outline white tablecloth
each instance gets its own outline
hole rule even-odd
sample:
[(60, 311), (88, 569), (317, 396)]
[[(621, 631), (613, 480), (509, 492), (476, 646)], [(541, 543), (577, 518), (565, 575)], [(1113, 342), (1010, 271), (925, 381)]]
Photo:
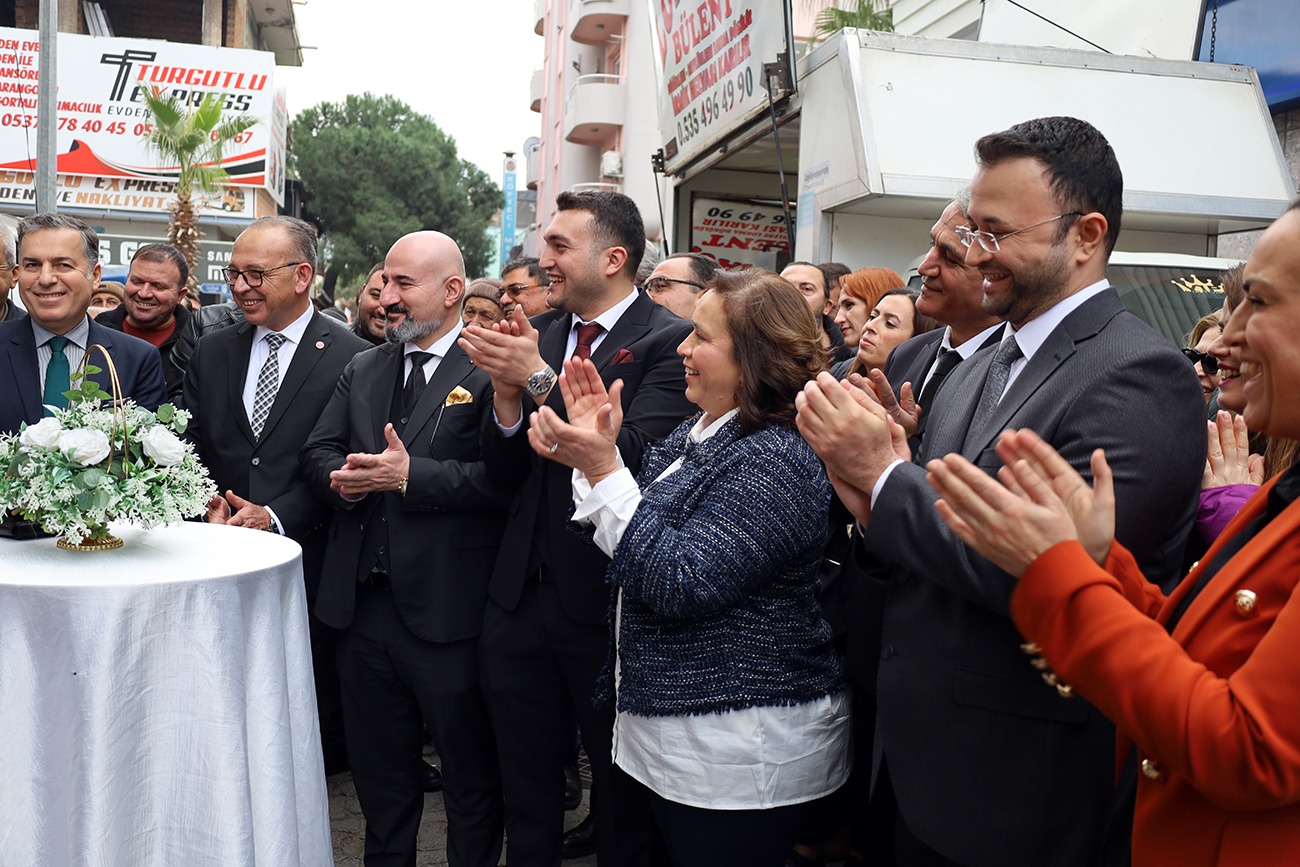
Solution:
[(112, 528), (127, 544), (115, 552), (58, 551), (53, 540), (27, 541), (0, 540), (0, 867), (83, 865), (162, 867), (331, 865), (332, 854), (299, 547), (283, 537), (239, 528), (192, 523), (145, 532), (128, 526)]

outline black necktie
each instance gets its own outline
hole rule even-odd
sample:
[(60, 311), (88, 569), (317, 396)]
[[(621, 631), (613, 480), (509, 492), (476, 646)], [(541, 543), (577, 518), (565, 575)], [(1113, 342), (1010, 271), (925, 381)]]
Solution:
[(406, 412), (411, 411), (415, 406), (427, 383), (424, 368), (428, 361), (434, 357), (433, 352), (410, 352), (406, 357), (411, 360), (412, 368), (407, 378), (403, 394), (403, 404)]
[(961, 354), (953, 349), (940, 349), (937, 356), (937, 363), (930, 378), (925, 384), (917, 400), (923, 412), (927, 410), (947, 375), (963, 360)]

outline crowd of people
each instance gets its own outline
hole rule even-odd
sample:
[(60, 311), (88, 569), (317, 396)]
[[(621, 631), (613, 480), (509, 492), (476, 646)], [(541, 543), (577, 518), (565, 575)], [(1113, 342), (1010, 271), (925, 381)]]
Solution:
[[(44, 213), (22, 219), (0, 280), (0, 305), (15, 280), (29, 314), (4, 306), (0, 334), (13, 376), (0, 394), (0, 432), (40, 420), (93, 343), (110, 349), (125, 395), (153, 408), (170, 396), (194, 415), (187, 433), (220, 489), (203, 520), (289, 536), (301, 544), (326, 771), (350, 768), (365, 819), (367, 867), (413, 866), (425, 791), (442, 786), (452, 867), (494, 867), (508, 838), (510, 865), (551, 867), (590, 843), (602, 867), (849, 864), (978, 867), (1292, 864), (1300, 851), (1300, 694), (1291, 632), (1300, 559), (1297, 390), (1300, 386), (1300, 202), (1268, 228), (1241, 273), (1227, 279), (1225, 308), (1197, 323), (1182, 351), (1127, 311), (1104, 274), (1122, 223), (1123, 175), (1107, 139), (1083, 120), (1049, 116), (980, 138), (972, 183), (936, 217), (917, 293), (893, 270), (792, 261), (781, 270), (726, 271), (700, 253), (647, 257), (643, 219), (631, 199), (609, 192), (561, 193), (539, 257), (506, 262), (499, 279), (468, 280), (457, 241), (433, 230), (401, 236), (365, 278), (351, 325), (318, 310), (312, 301), (316, 231), (293, 217), (262, 217), (237, 237), (225, 275), (235, 302), (187, 313), (185, 259), (164, 244), (139, 248), (116, 309), (89, 318), (100, 275), (94, 231), (73, 217)], [(579, 740), (591, 763), (590, 817), (578, 835), (562, 833)], [(427, 735), (439, 753), (441, 772), (419, 759)]]

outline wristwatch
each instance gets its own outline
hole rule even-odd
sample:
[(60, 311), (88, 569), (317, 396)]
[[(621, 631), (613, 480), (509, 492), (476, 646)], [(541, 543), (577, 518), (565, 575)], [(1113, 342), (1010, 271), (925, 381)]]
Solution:
[(545, 394), (551, 390), (557, 381), (557, 375), (551, 367), (548, 365), (542, 369), (531, 374), (526, 381), (525, 389), (532, 397), (538, 397)]

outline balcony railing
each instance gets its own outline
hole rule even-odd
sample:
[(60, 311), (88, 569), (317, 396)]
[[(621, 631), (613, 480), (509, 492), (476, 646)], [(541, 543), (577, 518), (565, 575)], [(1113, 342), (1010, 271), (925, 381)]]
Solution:
[(622, 35), (628, 17), (631, 0), (579, 0), (572, 12), (574, 16), (570, 37), (575, 42), (592, 45), (606, 45), (612, 35)]
[(542, 69), (538, 69), (533, 71), (530, 87), (530, 110), (536, 112), (541, 112), (542, 108), (543, 86), (543, 82), (544, 74)]
[(572, 185), (569, 191), (574, 193), (591, 191), (596, 192), (622, 192), (622, 186), (620, 183), (606, 182), (590, 182), (588, 183), (581, 183)]
[(626, 95), (621, 76), (608, 74), (584, 74), (576, 79), (566, 95), (564, 119), (565, 139), (577, 144), (596, 145), (606, 143), (624, 122), (626, 109)]
[(544, 23), (547, 4), (547, 0), (534, 0), (534, 32), (538, 35), (544, 35)]

